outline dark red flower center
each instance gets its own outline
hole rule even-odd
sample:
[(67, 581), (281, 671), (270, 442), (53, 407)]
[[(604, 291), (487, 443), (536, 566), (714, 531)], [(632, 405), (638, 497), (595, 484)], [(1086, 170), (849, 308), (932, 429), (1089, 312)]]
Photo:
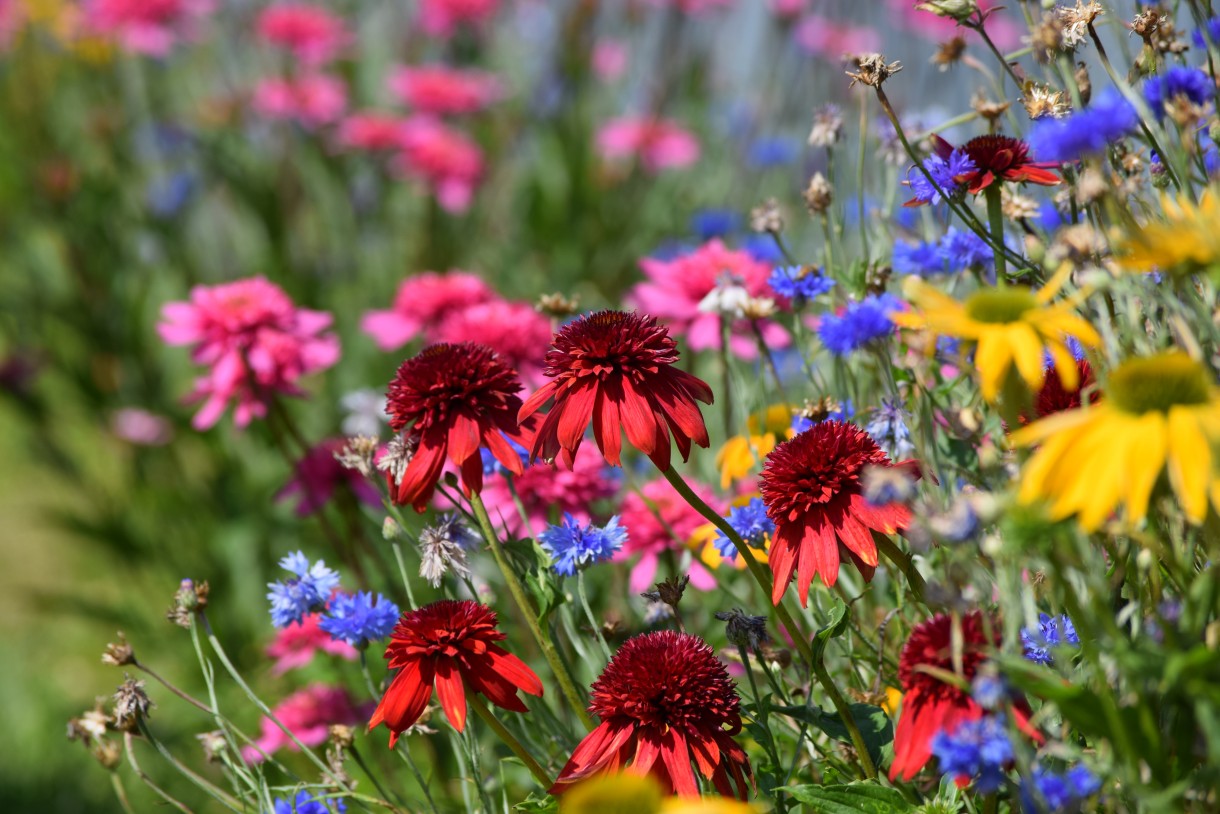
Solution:
[[(946, 696), (964, 695), (960, 689), (918, 668), (925, 666), (952, 673), (956, 672), (953, 655), (952, 616), (940, 614), (914, 627), (901, 653), (899, 663), (899, 678), (905, 692), (917, 689), (923, 693)], [(969, 682), (977, 674), (979, 665), (988, 658), (988, 638), (982, 614), (976, 611), (962, 617), (962, 651), (961, 658), (962, 676)], [(998, 630), (992, 630), (993, 642), (998, 643)], [(996, 621), (991, 620), (993, 629)]]
[(387, 650), (387, 657), (397, 654), (414, 656), (429, 655), (455, 657), (465, 652), (478, 654), (486, 652), (488, 643), (503, 640), (507, 636), (496, 629), (497, 619), (495, 612), (485, 606), (473, 601), (442, 600), (404, 614), (392, 635)]
[(563, 326), (555, 336), (552, 349), (546, 355), (545, 373), (549, 377), (561, 379), (584, 376), (595, 376), (602, 380), (615, 373), (633, 374), (657, 371), (660, 366), (675, 363), (678, 358), (676, 342), (669, 336), (667, 328), (658, 325), (655, 318), (636, 313), (606, 310), (590, 314)]
[(461, 408), (466, 414), (491, 414), (510, 409), (515, 411), (519, 405), (513, 394), (522, 389), (516, 372), (499, 360), (492, 348), (476, 343), (467, 342), (455, 344), (442, 343), (428, 346), (416, 356), (403, 362), (389, 386), (387, 409), (392, 429), (398, 432), (413, 424), (417, 434), (434, 425), (446, 425), (449, 414)]
[(868, 434), (852, 424), (827, 419), (776, 447), (768, 457), (762, 475), (760, 490), (768, 509), (768, 514), (775, 523), (783, 523), (819, 504), (827, 504), (844, 494), (858, 493), (861, 489), (860, 474), (867, 465), (889, 466), (891, 462), (886, 454)]
[(1026, 165), (1030, 160), (1028, 144), (1019, 139), (1002, 135), (985, 135), (971, 139), (961, 148), (972, 159), (979, 171), (993, 173), (999, 175), (1008, 170)]

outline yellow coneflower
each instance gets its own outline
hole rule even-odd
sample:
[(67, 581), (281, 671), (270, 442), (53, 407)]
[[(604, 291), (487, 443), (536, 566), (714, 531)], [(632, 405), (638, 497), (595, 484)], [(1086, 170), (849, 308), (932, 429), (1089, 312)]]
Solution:
[(891, 313), (891, 319), (900, 326), (925, 331), (929, 336), (928, 348), (933, 350), (938, 336), (950, 336), (976, 343), (975, 364), (979, 372), (982, 395), (989, 401), (996, 401), (1006, 375), (1014, 364), (1019, 375), (1033, 391), (1038, 391), (1045, 379), (1044, 354), (1048, 351), (1061, 381), (1069, 389), (1075, 388), (1078, 377), (1077, 365), (1065, 342), (1072, 337), (1085, 346), (1097, 347), (1101, 339), (1090, 324), (1074, 313), (1080, 295), (1051, 304), (1072, 271), (1071, 266), (1065, 263), (1045, 287), (1036, 291), (1024, 286), (1001, 285), (980, 290), (959, 302), (917, 278), (908, 278), (903, 292), (913, 305), (913, 311)]
[(667, 796), (658, 781), (650, 775), (640, 775), (629, 772), (621, 772), (593, 777), (576, 785), (562, 795), (559, 807), (561, 814), (759, 814), (761, 808), (737, 800), (712, 796), (686, 798)]
[(1023, 468), (1018, 500), (1023, 503), (1047, 500), (1052, 518), (1059, 519), (1075, 515), (1086, 530), (1095, 530), (1120, 504), (1125, 506), (1127, 522), (1137, 523), (1145, 519), (1150, 498), (1161, 471), (1167, 470), (1169, 483), (1189, 521), (1200, 524), (1206, 515), (1209, 500), (1220, 509), (1220, 478), (1210, 449), (1220, 442), (1220, 392), (1205, 366), (1177, 351), (1127, 360), (1110, 374), (1099, 403), (1050, 416), (1012, 434), (1012, 442), (1018, 445), (1042, 444)]
[(1220, 229), (1216, 228), (1220, 220), (1220, 196), (1208, 189), (1197, 206), (1184, 197), (1175, 199), (1163, 194), (1161, 198), (1164, 221), (1149, 223), (1128, 236), (1119, 246), (1120, 264), (1129, 270), (1143, 272), (1155, 269), (1176, 276), (1183, 276), (1216, 269), (1220, 262)]
[(721, 488), (726, 489), (735, 481), (749, 474), (786, 434), (791, 427), (792, 411), (786, 405), (773, 405), (766, 410), (760, 421), (759, 415), (751, 414), (747, 421), (748, 434), (731, 437), (716, 454), (715, 463), (721, 474)]

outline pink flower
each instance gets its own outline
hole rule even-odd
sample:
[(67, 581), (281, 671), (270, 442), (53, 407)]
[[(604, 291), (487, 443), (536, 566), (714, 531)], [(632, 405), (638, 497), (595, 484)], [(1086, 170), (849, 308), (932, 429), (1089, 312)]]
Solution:
[(193, 35), (195, 26), (213, 10), (213, 0), (92, 0), (86, 5), (85, 18), (87, 27), (98, 34), (113, 37), (125, 49), (134, 53), (155, 56), (165, 56), (179, 40)]
[[(618, 512), (621, 524), (628, 530), (627, 542), (614, 559), (620, 562), (638, 554), (640, 558), (632, 570), (630, 578), (630, 589), (634, 594), (648, 589), (656, 580), (658, 557), (667, 550), (673, 550), (680, 553), (686, 549), (686, 542), (697, 528), (706, 524), (706, 520), (677, 494), (665, 478), (658, 478), (643, 485), (639, 493), (633, 492), (626, 495)], [(712, 590), (715, 586), (715, 579), (701, 563), (695, 560), (690, 569), (691, 584), (701, 590)], [(726, 511), (721, 501), (706, 487), (697, 483), (691, 483), (692, 490), (717, 512)]]
[(346, 89), (342, 81), (334, 77), (322, 74), (311, 74), (292, 79), (265, 79), (260, 81), (255, 90), (253, 107), (256, 112), (269, 119), (294, 121), (307, 128), (313, 128), (332, 123), (341, 117), (347, 102)]
[(426, 33), (433, 36), (448, 37), (452, 35), (460, 24), (479, 25), (490, 19), (498, 10), (500, 0), (422, 0), (420, 10), (420, 23)]
[(790, 20), (797, 17), (806, 11), (809, 0), (770, 0), (770, 7), (772, 12), (778, 17), (785, 20)]
[(303, 517), (316, 513), (330, 500), (337, 488), (350, 488), (357, 499), (372, 507), (379, 507), (381, 503), (380, 494), (374, 485), (356, 470), (344, 467), (334, 456), (346, 445), (344, 439), (330, 439), (313, 446), (295, 465), (293, 478), (275, 495), (278, 501), (297, 495), (301, 496), (296, 508), (297, 517)]
[(319, 627), (321, 613), (307, 614), (299, 624), (292, 624), (278, 630), (275, 638), (266, 650), (267, 655), (275, 660), (271, 674), (278, 676), (290, 670), (304, 666), (311, 662), (316, 652), (321, 651), (351, 661), (355, 660), (358, 654), (355, 648), (343, 641), (334, 639)]
[(139, 408), (120, 408), (111, 415), (111, 431), (117, 437), (131, 444), (143, 446), (160, 446), (168, 443), (173, 438), (173, 429), (169, 420), (164, 417)]
[(430, 338), (446, 317), (465, 308), (497, 299), (496, 293), (482, 278), (472, 273), (454, 270), (447, 273), (427, 272), (409, 277), (400, 284), (392, 309), (371, 311), (365, 314), (360, 323), (361, 330), (372, 337), (379, 348), (385, 351), (396, 350), (421, 335)]
[(537, 388), (546, 382), (542, 374), (544, 357), (553, 337), (551, 322), (528, 303), (493, 300), (475, 305), (450, 313), (429, 337), (430, 341), (457, 343), (469, 341), (482, 343), (494, 349), (507, 364), (517, 370), (522, 380), (528, 387)]
[[(889, 14), (894, 15), (896, 24), (930, 40), (941, 41), (957, 35), (969, 38), (977, 35), (958, 26), (952, 18), (938, 16), (931, 12), (920, 10), (907, 0), (887, 0)], [(987, 33), (1000, 49), (1014, 48), (1020, 43), (1022, 35), (1028, 32), (1000, 9), (987, 15)], [(984, 13), (990, 11), (1000, 4), (994, 1), (980, 0), (979, 7)]]
[[(618, 486), (597, 449), (590, 444), (581, 444), (570, 468), (557, 461), (552, 465), (539, 462), (527, 467), (522, 475), (514, 477), (515, 489), (524, 507), (534, 533), (540, 533), (555, 515), (569, 512), (582, 523), (591, 522), (589, 508), (592, 503), (612, 497), (617, 491)], [(528, 533), (517, 509), (503, 473), (486, 478), (481, 496), (494, 523), (515, 536), (524, 536)]]
[(390, 151), (399, 148), (402, 143), (403, 118), (390, 114), (371, 111), (349, 115), (341, 122), (335, 139), (341, 147), (348, 149), (376, 152)]
[(836, 60), (847, 54), (876, 52), (880, 47), (880, 34), (872, 28), (839, 23), (833, 20), (814, 13), (801, 19), (793, 35), (798, 46), (808, 53), (829, 59)]
[(474, 189), (483, 174), (484, 164), (482, 151), (468, 136), (430, 117), (416, 115), (403, 124), (402, 149), (396, 160), (396, 167), (403, 175), (423, 181), (432, 191), (441, 207), (452, 214), (466, 211), (472, 203)]
[(734, 4), (735, 0), (648, 0), (652, 6), (667, 8), (675, 8), (680, 11), (690, 14), (696, 14), (717, 9), (726, 8)]
[(287, 49), (301, 63), (311, 66), (317, 66), (332, 60), (352, 39), (343, 20), (324, 8), (308, 4), (287, 2), (270, 6), (259, 15), (256, 25), (257, 36), (265, 43)]
[(299, 396), (297, 381), (302, 376), (329, 368), (340, 358), (339, 339), (325, 332), (333, 321), (328, 313), (297, 308), (279, 287), (259, 276), (230, 283), (193, 288), (188, 302), (171, 302), (164, 306), (158, 332), (167, 344), (192, 346), (192, 361), (209, 369), (197, 381), (188, 401), (205, 401), (192, 423), (199, 430), (215, 425), (231, 399), (237, 400), (234, 415), (236, 426), (245, 427), (253, 417), (265, 415), (269, 397), (276, 392)]
[(622, 76), (626, 70), (629, 56), (628, 46), (621, 40), (603, 39), (596, 42), (593, 49), (591, 63), (594, 72), (599, 79), (607, 82), (616, 80)]
[(648, 173), (655, 173), (665, 169), (686, 167), (696, 162), (700, 154), (699, 142), (693, 134), (674, 123), (666, 120), (640, 117), (624, 117), (608, 121), (597, 134), (597, 145), (606, 160), (637, 158)]
[(24, 3), (20, 0), (0, 0), (0, 48), (8, 48), (17, 34), (25, 24), (27, 15)]
[(399, 67), (387, 78), (387, 88), (405, 103), (420, 113), (440, 115), (455, 115), (478, 112), (503, 97), (502, 83), (493, 73), (483, 71), (451, 68), (443, 65)]
[[(356, 707), (345, 688), (314, 684), (305, 689), (292, 694), (272, 710), (274, 716), (307, 747), (313, 747), (326, 742), (330, 726), (335, 724), (352, 725), (365, 720), (372, 711), (372, 703)], [(253, 746), (246, 746), (242, 752), (244, 758), (251, 763), (263, 762), (265, 754), (269, 755), (283, 748), (298, 752), (296, 744), (271, 719), (263, 718), (261, 722), (261, 734)]]
[[(700, 303), (725, 279), (742, 287), (753, 297), (768, 295), (767, 279), (772, 269), (768, 264), (755, 260), (747, 253), (728, 249), (719, 239), (714, 239), (693, 251), (669, 261), (645, 258), (639, 263), (649, 281), (635, 285), (628, 299), (638, 309), (661, 319), (676, 333), (684, 336), (691, 350), (719, 349), (721, 345), (721, 315), (700, 310)], [(758, 355), (757, 341), (748, 323), (743, 320), (734, 324), (729, 348), (740, 358), (753, 359)], [(774, 322), (764, 320), (759, 323), (768, 348), (786, 347), (791, 341), (786, 330)]]

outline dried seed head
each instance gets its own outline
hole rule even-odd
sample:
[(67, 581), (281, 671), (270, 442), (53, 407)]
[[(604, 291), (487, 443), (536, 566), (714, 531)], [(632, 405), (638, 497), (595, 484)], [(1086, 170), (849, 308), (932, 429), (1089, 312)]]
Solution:
[(741, 648), (753, 651), (770, 638), (766, 630), (767, 617), (750, 615), (737, 607), (729, 611), (715, 612), (715, 618), (726, 623), (726, 635), (730, 642)]
[(670, 577), (662, 582), (656, 583), (654, 590), (642, 592), (640, 596), (653, 602), (660, 602), (675, 610), (680, 603), (690, 579), (688, 574), (681, 577)]
[(222, 756), (228, 748), (228, 742), (223, 732), (218, 730), (207, 732), (194, 735), (203, 750), (206, 762), (211, 763), (217, 763), (222, 762)]
[(1086, 63), (1082, 62), (1078, 62), (1074, 75), (1074, 80), (1078, 88), (1081, 101), (1081, 104), (1087, 106), (1091, 99), (1091, 92), (1092, 88), (1090, 75)]
[(784, 230), (784, 221), (778, 201), (774, 198), (769, 198), (751, 210), (750, 221), (751, 228), (754, 232), (778, 234)]
[(126, 640), (124, 635), (121, 631), (117, 634), (118, 641), (107, 644), (101, 658), (103, 663), (112, 666), (122, 666), (136, 663), (133, 649)]
[(1082, 0), (1076, 0), (1076, 5), (1072, 7), (1059, 6), (1055, 10), (1062, 28), (1062, 35), (1065, 46), (1070, 49), (1075, 49), (1089, 34), (1089, 30), (1096, 18), (1104, 14), (1104, 10), (1100, 3)]
[(535, 306), (539, 312), (555, 319), (563, 319), (576, 314), (580, 312), (579, 304), (580, 298), (578, 294), (568, 298), (563, 293), (558, 292), (551, 294), (542, 294)]
[(409, 437), (404, 433), (399, 433), (392, 438), (388, 444), (385, 452), (376, 465), (377, 469), (387, 473), (395, 485), (400, 482), (412, 458), (418, 442), (414, 437)]
[(168, 610), (166, 615), (168, 620), (181, 627), (189, 629), (194, 615), (205, 610), (208, 602), (209, 586), (206, 580), (197, 584), (192, 579), (183, 579), (174, 597), (174, 604)]
[(343, 447), (333, 456), (345, 468), (357, 471), (365, 477), (371, 477), (376, 470), (374, 460), (380, 441), (374, 436), (362, 435), (347, 438)]
[(752, 320), (765, 319), (773, 316), (777, 313), (778, 309), (776, 302), (773, 298), (763, 297), (748, 297), (742, 304), (741, 309), (741, 313), (744, 318)]
[(830, 182), (819, 171), (812, 176), (806, 189), (802, 194), (810, 214), (819, 215), (825, 213), (829, 208), (833, 200), (833, 191)]
[(1001, 117), (1011, 106), (1011, 102), (996, 102), (989, 100), (983, 92), (979, 91), (971, 98), (971, 106), (979, 116), (988, 121), (993, 123)]
[(849, 84), (849, 88), (853, 86), (858, 82), (878, 89), (891, 76), (902, 70), (901, 62), (886, 63), (884, 57), (878, 53), (871, 53), (852, 56), (851, 60), (857, 71), (849, 71), (845, 73), (854, 80)]
[(1062, 118), (1070, 112), (1070, 108), (1062, 91), (1052, 91), (1049, 86), (1041, 85), (1030, 81), (1025, 87), (1021, 101), (1031, 119), (1052, 118)]
[(1053, 12), (1049, 12), (1044, 14), (1041, 20), (1032, 30), (1028, 40), (1035, 57), (1042, 63), (1052, 62), (1062, 53), (1069, 49), (1065, 45), (1062, 27), (1058, 15)]
[(470, 577), (471, 572), (467, 564), (465, 549), (474, 545), (476, 541), (473, 534), (455, 514), (442, 517), (437, 525), (423, 529), (419, 536), (420, 560), (420, 576), (428, 580), (434, 588), (439, 587), (445, 574), (452, 570), (460, 578)]
[(836, 105), (828, 104), (815, 111), (813, 123), (808, 140), (809, 145), (815, 147), (831, 147), (841, 139), (843, 127), (843, 119), (840, 109)]
[(354, 742), (354, 729), (350, 726), (339, 724), (330, 725), (329, 732), (330, 742), (340, 749), (346, 750), (351, 748)]
[(143, 681), (133, 679), (128, 676), (124, 682), (116, 691), (113, 697), (114, 707), (113, 711), (115, 727), (121, 731), (128, 732), (134, 732), (138, 731), (140, 721), (146, 718), (153, 705), (145, 691)]
[(1010, 186), (1006, 185), (1001, 188), (1001, 206), (1003, 215), (1010, 220), (1017, 221), (1036, 217), (1039, 211), (1039, 205), (1034, 199), (1016, 192), (1010, 191)]
[(939, 44), (936, 51), (929, 61), (936, 65), (941, 72), (946, 71), (958, 63), (964, 55), (967, 45), (966, 40), (960, 36), (956, 36)]

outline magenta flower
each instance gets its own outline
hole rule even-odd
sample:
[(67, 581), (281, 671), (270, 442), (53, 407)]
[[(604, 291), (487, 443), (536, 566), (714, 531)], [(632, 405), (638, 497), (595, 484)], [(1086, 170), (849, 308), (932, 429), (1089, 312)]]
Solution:
[[(374, 708), (374, 704), (355, 705), (345, 688), (314, 684), (289, 696), (271, 711), (276, 719), (282, 723), (307, 747), (317, 746), (327, 741), (330, 726), (335, 724), (352, 725), (365, 720)], [(261, 722), (261, 734), (253, 746), (246, 746), (242, 751), (243, 756), (249, 763), (261, 763), (265, 754), (270, 755), (283, 748), (298, 752), (296, 744), (271, 719), (263, 718)]]
[(845, 23), (816, 14), (811, 14), (802, 18), (795, 29), (793, 36), (796, 43), (805, 52), (831, 60), (840, 60), (844, 54), (868, 53), (877, 51), (881, 45), (881, 35), (873, 28)]
[[(696, 530), (708, 522), (677, 494), (666, 479), (658, 478), (643, 485), (639, 491), (626, 494), (618, 513), (620, 524), (628, 530), (627, 542), (614, 559), (619, 562), (639, 555), (639, 559), (630, 573), (630, 590), (636, 594), (650, 587), (656, 580), (659, 556), (669, 549), (679, 553), (687, 549), (686, 542)], [(712, 590), (716, 583), (711, 573), (696, 559), (689, 570), (691, 585), (701, 590)], [(691, 483), (691, 487), (697, 495), (719, 513), (728, 510), (709, 488), (697, 483)]]
[(614, 81), (622, 77), (626, 70), (630, 53), (627, 45), (624, 41), (615, 39), (601, 39), (594, 44), (591, 59), (591, 65), (595, 75), (601, 80), (608, 82)]
[(359, 472), (345, 467), (334, 457), (347, 443), (342, 439), (329, 439), (314, 446), (295, 465), (293, 478), (276, 495), (277, 501), (300, 495), (296, 510), (297, 516), (302, 517), (314, 514), (328, 502), (337, 488), (350, 488), (357, 499), (374, 508), (381, 506), (380, 492)]
[(360, 325), (362, 331), (372, 337), (379, 348), (385, 351), (397, 350), (414, 339), (421, 338), (434, 341), (437, 329), (447, 317), (466, 308), (496, 300), (497, 294), (481, 277), (469, 272), (454, 270), (447, 273), (426, 272), (408, 277), (400, 285), (391, 309), (370, 311), (363, 316)]
[[(722, 316), (714, 310), (701, 310), (700, 305), (719, 286), (726, 284), (743, 288), (751, 297), (769, 296), (767, 281), (772, 269), (770, 265), (753, 259), (748, 253), (728, 249), (719, 239), (713, 239), (692, 252), (668, 261), (645, 258), (639, 263), (649, 281), (635, 285), (627, 298), (638, 310), (651, 314), (667, 324), (674, 333), (684, 337), (691, 350), (720, 349), (722, 336), (721, 325)], [(730, 338), (730, 350), (741, 359), (757, 358), (757, 340), (747, 321), (736, 320)], [(781, 325), (761, 319), (759, 325), (769, 348), (787, 347), (791, 337)]]
[(452, 343), (479, 342), (492, 348), (506, 364), (517, 370), (522, 382), (532, 389), (541, 386), (547, 380), (543, 375), (543, 359), (553, 337), (551, 321), (528, 303), (493, 300), (454, 311), (447, 315), (430, 337), (431, 341)]
[(604, 158), (611, 161), (636, 158), (648, 173), (654, 174), (666, 169), (687, 167), (695, 163), (700, 155), (700, 146), (696, 137), (689, 131), (670, 121), (643, 117), (625, 117), (612, 120), (603, 125), (597, 136), (598, 148)]
[(273, 5), (267, 8), (259, 15), (256, 25), (257, 36), (264, 42), (287, 50), (301, 63), (310, 66), (323, 65), (331, 60), (353, 40), (342, 19), (322, 7), (303, 3), (286, 2)]
[(122, 48), (133, 53), (159, 57), (167, 55), (177, 42), (193, 36), (197, 27), (213, 9), (213, 0), (87, 0), (84, 4), (84, 18), (86, 27), (97, 34), (114, 39)]
[(188, 301), (167, 303), (162, 310), (163, 320), (158, 326), (158, 333), (167, 344), (192, 346), (192, 361), (208, 369), (198, 378), (188, 400), (205, 402), (192, 421), (197, 430), (207, 429), (217, 422), (231, 400), (236, 401), (234, 419), (238, 427), (246, 427), (253, 418), (265, 416), (268, 402), (277, 393), (301, 395), (297, 383), (300, 377), (326, 369), (338, 360), (341, 350), (337, 337), (326, 332), (333, 320), (330, 314), (296, 307), (282, 289), (260, 277), (212, 286), (195, 286)]
[(471, 205), (475, 188), (481, 179), (484, 169), (483, 153), (477, 144), (466, 134), (449, 127), (432, 117), (420, 115), (408, 119), (403, 126), (401, 151), (395, 162), (396, 169), (406, 177), (420, 180), (432, 191), (441, 207), (452, 214), (466, 211)]
[(271, 671), (273, 676), (278, 676), (290, 670), (302, 667), (311, 662), (315, 654), (320, 651), (351, 661), (355, 660), (358, 654), (355, 648), (343, 641), (334, 639), (330, 634), (322, 630), (319, 625), (322, 615), (318, 613), (305, 615), (300, 623), (289, 625), (278, 630), (274, 639), (266, 650), (266, 654), (275, 661)]
[(424, 31), (431, 36), (444, 37), (452, 36), (461, 25), (477, 26), (483, 24), (497, 13), (501, 0), (422, 0), (420, 7), (420, 24)]
[(387, 79), (387, 87), (404, 103), (419, 113), (439, 115), (457, 115), (478, 112), (503, 97), (503, 85), (493, 73), (483, 71), (451, 68), (443, 65), (424, 65), (396, 68)]
[(373, 152), (386, 152), (396, 150), (402, 146), (402, 131), (404, 119), (396, 115), (372, 111), (350, 114), (341, 122), (336, 135), (336, 141), (341, 148), (353, 150)]
[(310, 74), (291, 79), (268, 78), (260, 81), (255, 89), (252, 105), (255, 112), (266, 118), (274, 120), (292, 121), (310, 129), (333, 123), (341, 117), (346, 107), (347, 99), (346, 87), (340, 79), (324, 74)]

